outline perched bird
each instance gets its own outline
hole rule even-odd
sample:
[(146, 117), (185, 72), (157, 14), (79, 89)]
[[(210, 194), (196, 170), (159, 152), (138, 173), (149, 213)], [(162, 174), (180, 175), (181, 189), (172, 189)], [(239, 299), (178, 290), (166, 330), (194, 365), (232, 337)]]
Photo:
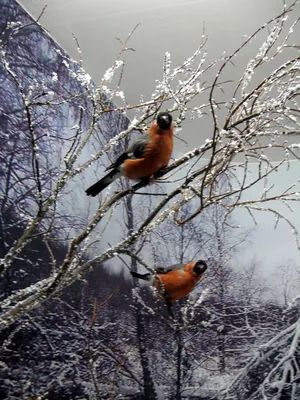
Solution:
[(122, 176), (135, 180), (149, 177), (161, 169), (167, 166), (170, 159), (173, 148), (173, 136), (174, 126), (171, 114), (165, 112), (157, 114), (157, 119), (149, 129), (147, 133), (138, 138), (125, 152), (120, 155), (114, 163), (107, 168), (110, 172), (97, 182), (86, 190), (86, 194), (93, 197), (97, 195), (116, 179)]
[(172, 301), (173, 302), (184, 297), (190, 293), (201, 278), (207, 267), (206, 261), (200, 260), (184, 264), (178, 264), (168, 267), (159, 267), (155, 269), (156, 274), (147, 273), (145, 274), (141, 274), (131, 271), (132, 276), (136, 278), (148, 281), (154, 286), (165, 299), (169, 307)]

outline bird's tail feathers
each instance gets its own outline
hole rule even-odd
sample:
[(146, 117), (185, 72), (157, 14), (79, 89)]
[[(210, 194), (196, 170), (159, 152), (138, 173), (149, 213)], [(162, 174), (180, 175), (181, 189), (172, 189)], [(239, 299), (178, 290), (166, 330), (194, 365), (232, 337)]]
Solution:
[(132, 271), (130, 271), (130, 272), (133, 277), (147, 281), (150, 281), (152, 277), (152, 274), (148, 273), (144, 274), (140, 274), (136, 272)]
[(89, 196), (95, 197), (97, 195), (102, 191), (116, 179), (121, 176), (121, 174), (119, 170), (113, 170), (106, 175), (100, 180), (86, 190), (86, 194)]

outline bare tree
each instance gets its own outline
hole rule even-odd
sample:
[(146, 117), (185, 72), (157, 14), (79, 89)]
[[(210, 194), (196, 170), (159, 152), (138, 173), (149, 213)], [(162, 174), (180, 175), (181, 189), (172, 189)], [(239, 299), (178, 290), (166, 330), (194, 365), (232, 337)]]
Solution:
[(255, 355), (251, 357), (246, 365), (237, 375), (226, 389), (222, 398), (226, 399), (230, 398), (237, 399), (241, 398), (258, 399), (264, 398), (269, 399), (295, 399), (299, 397), (299, 319), (298, 319), (267, 342), (260, 346)]
[[(299, 160), (299, 77), (300, 59), (298, 53), (299, 43), (294, 42), (293, 28), (298, 21), (286, 22), (296, 2), (284, 6), (281, 14), (271, 19), (248, 38), (231, 55), (223, 54), (217, 61), (206, 63), (206, 38), (204, 34), (199, 47), (192, 56), (175, 68), (171, 68), (171, 55), (166, 53), (161, 77), (150, 99), (134, 105), (127, 104), (124, 94), (120, 89), (124, 70), (123, 56), (128, 47), (129, 36), (121, 45), (120, 54), (105, 74), (99, 86), (95, 86), (83, 68), (82, 61), (71, 60), (60, 50), (56, 51), (55, 65), (60, 69), (51, 71), (48, 76), (24, 74), (29, 61), (40, 60), (37, 54), (29, 59), (23, 54), (30, 37), (46, 40), (45, 33), (38, 28), (39, 21), (6, 21), (0, 45), (2, 86), (9, 97), (10, 88), (14, 88), (16, 96), (10, 100), (16, 113), (3, 112), (2, 131), (10, 136), (14, 120), (18, 119), (24, 150), (16, 138), (8, 146), (8, 151), (0, 156), (5, 162), (5, 174), (1, 176), (1, 187), (4, 193), (0, 205), (18, 204), (15, 208), (20, 221), (18, 236), (10, 243), (4, 238), (5, 229), (1, 225), (2, 241), (1, 273), (3, 277), (14, 268), (19, 257), (32, 243), (37, 236), (45, 240), (53, 266), (45, 275), (21, 288), (7, 292), (1, 308), (1, 330), (20, 320), (31, 311), (95, 268), (130, 249), (143, 238), (151, 236), (162, 222), (172, 218), (177, 226), (183, 226), (206, 210), (212, 209), (217, 204), (225, 210), (222, 222), (227, 223), (230, 214), (236, 209), (244, 209), (256, 222), (256, 214), (264, 211), (273, 214), (276, 222), (284, 221), (291, 227), (299, 248), (299, 236), (294, 222), (276, 207), (279, 202), (289, 209), (299, 200), (298, 181), (281, 190), (268, 183), (277, 169)], [(163, 185), (163, 198), (153, 196), (151, 210), (131, 233), (106, 248), (100, 247), (91, 255), (92, 243), (102, 243), (111, 225), (120, 215), (121, 200), (130, 195), (134, 198), (145, 183), (141, 182), (115, 193), (110, 187), (93, 205), (84, 199), (84, 209), (90, 209), (83, 219), (73, 208), (76, 195), (82, 201), (83, 197), (79, 193), (84, 176), (89, 176), (89, 167), (96, 166), (116, 146), (135, 130), (146, 128), (162, 107), (173, 113), (177, 128), (190, 118), (203, 118), (208, 112), (211, 117), (211, 132), (207, 133), (208, 139), (173, 162), (154, 177)], [(287, 382), (295, 394), (299, 332), (299, 322), (293, 322), (264, 346), (262, 358), (273, 366), (257, 392), (270, 397), (267, 388), (268, 382), (281, 382), (277, 391), (279, 396)], [(255, 38), (260, 38), (262, 34), (266, 34), (255, 57), (248, 62), (241, 76), (237, 77), (233, 74), (232, 83), (228, 86), (227, 73), (235, 60)], [(103, 143), (101, 148), (95, 147), (95, 136), (111, 125), (113, 119), (122, 117), (129, 110), (135, 110), (136, 116), (128, 127)], [(52, 258), (51, 247), (56, 240), (63, 240), (68, 244), (63, 261)], [(176, 175), (171, 185), (162, 184), (182, 167), (185, 175), (177, 181)], [(228, 186), (218, 189), (218, 179), (221, 174), (227, 176)], [(72, 116), (71, 120), (62, 118), (63, 125), (55, 125), (57, 113)], [(239, 374), (231, 385), (234, 390), (242, 383), (244, 375)], [(243, 371), (249, 371), (261, 358), (258, 354)], [(274, 149), (281, 151), (278, 161), (269, 161)], [(249, 173), (249, 165), (254, 159), (257, 163), (255, 172)], [(258, 197), (252, 189), (262, 184), (262, 195)], [(192, 205), (188, 214), (181, 212), (188, 203)], [(112, 79), (119, 73), (117, 84), (112, 86)], [(75, 83), (66, 88), (66, 77)], [(123, 102), (118, 108), (114, 104), (117, 98)], [(22, 65), (15, 62), (23, 57)]]
[(299, 282), (297, 282), (297, 272), (295, 264), (292, 260), (288, 260), (278, 267), (278, 276), (280, 280), (279, 286), (277, 290), (275, 290), (279, 295), (282, 299), (284, 306), (287, 307), (289, 302), (292, 301), (293, 297), (297, 294), (297, 290), (299, 286)]

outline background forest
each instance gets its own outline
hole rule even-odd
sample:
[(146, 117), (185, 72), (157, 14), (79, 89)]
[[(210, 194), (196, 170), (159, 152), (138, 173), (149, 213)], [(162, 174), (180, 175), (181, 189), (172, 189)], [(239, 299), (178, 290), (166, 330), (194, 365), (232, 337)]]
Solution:
[[(258, 399), (295, 400), (300, 398), (300, 342), (299, 298), (300, 276), (299, 265), (291, 258), (269, 267), (273, 271), (268, 278), (262, 277), (260, 261), (254, 256), (243, 257), (246, 248), (251, 255), (251, 242), (260, 213), (271, 213), (275, 226), (283, 222), (290, 228), (299, 247), (298, 222), (291, 212), (299, 207), (299, 176), (283, 189), (273, 183), (273, 176), (283, 169), (289, 173), (299, 166), (299, 105), (300, 71), (299, 38), (293, 36), (293, 29), (299, 20), (287, 19), (295, 3), (285, 5), (281, 14), (273, 18), (244, 41), (233, 54), (224, 54), (211, 63), (206, 61), (206, 35), (193, 55), (179, 66), (171, 67), (170, 55), (166, 53), (161, 77), (151, 98), (134, 105), (128, 104), (122, 91), (123, 55), (130, 50), (128, 42), (133, 32), (120, 43), (120, 53), (97, 87), (84, 70), (78, 40), (78, 61), (70, 59), (42, 28), (40, 19), (34, 21), (14, 0), (0, 0), (0, 69), (0, 166), (0, 285), (1, 305), (0, 396), (4, 399), (224, 399)], [(174, 153), (169, 167), (157, 175), (157, 181), (150, 185), (120, 180), (96, 198), (87, 198), (84, 192), (127, 145), (153, 122), (158, 111), (166, 109), (172, 113), (178, 134), (188, 121), (209, 117), (212, 125), (207, 140), (185, 154)], [(144, 271), (144, 267), (183, 263), (199, 259), (207, 260), (208, 269), (192, 294), (174, 305), (175, 320), (169, 317), (165, 305), (150, 288), (134, 283), (128, 271)], [(233, 90), (226, 92), (222, 73), (255, 36), (261, 39), (256, 56), (246, 63), (243, 75), (233, 78)], [(246, 229), (239, 221), (241, 209), (253, 222), (253, 228)], [(263, 79), (256, 79), (256, 71), (261, 69), (265, 75)], [(131, 121), (127, 115), (129, 109), (137, 113)], [(259, 185), (259, 195), (251, 189)]]

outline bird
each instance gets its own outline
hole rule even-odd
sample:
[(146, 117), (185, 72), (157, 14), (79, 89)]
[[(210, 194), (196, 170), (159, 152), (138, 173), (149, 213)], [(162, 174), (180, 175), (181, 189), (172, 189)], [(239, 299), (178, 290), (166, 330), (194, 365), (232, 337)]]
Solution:
[(136, 180), (148, 178), (164, 167), (168, 165), (173, 149), (173, 139), (174, 125), (171, 114), (167, 112), (162, 112), (157, 115), (156, 122), (153, 123), (146, 134), (141, 135), (125, 152), (120, 155), (114, 163), (105, 169), (110, 172), (86, 190), (86, 195), (95, 197), (116, 179), (123, 176), (132, 180)]
[(135, 278), (141, 279), (147, 281), (153, 285), (163, 297), (167, 304), (168, 309), (171, 315), (171, 306), (173, 302), (182, 298), (189, 294), (193, 290), (197, 283), (202, 277), (207, 268), (206, 262), (202, 260), (194, 261), (184, 264), (178, 264), (167, 267), (158, 267), (154, 269), (155, 273), (151, 273), (141, 274), (134, 271), (130, 271), (131, 275)]

